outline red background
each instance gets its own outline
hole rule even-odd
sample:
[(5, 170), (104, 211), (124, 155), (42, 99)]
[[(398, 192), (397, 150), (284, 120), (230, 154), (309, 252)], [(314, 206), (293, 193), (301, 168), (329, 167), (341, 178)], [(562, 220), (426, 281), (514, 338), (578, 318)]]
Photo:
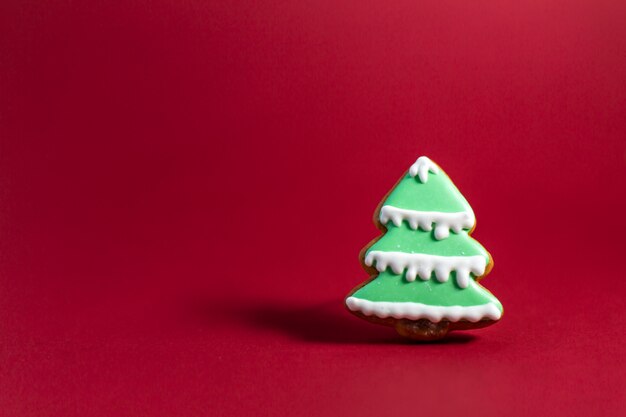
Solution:
[[(626, 5), (623, 1), (260, 1), (12, 2), (0, 4), (0, 408), (1, 416), (410, 416), (478, 415), (483, 416), (626, 416), (624, 304), (626, 208)], [(473, 206), (479, 222), (474, 236), (494, 255), (495, 269), (483, 283), (502, 300), (506, 312), (502, 322), (490, 328), (453, 337), (448, 343), (419, 345), (403, 342), (392, 330), (363, 322), (343, 311), (342, 297), (366, 277), (356, 258), (361, 247), (378, 234), (370, 219), (378, 201), (421, 153), (430, 156), (448, 172)]]

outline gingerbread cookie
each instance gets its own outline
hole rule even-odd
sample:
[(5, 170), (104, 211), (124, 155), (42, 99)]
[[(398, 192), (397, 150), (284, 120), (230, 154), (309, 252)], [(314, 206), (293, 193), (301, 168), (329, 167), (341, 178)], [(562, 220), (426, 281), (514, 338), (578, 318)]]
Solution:
[(353, 290), (345, 300), (348, 309), (354, 314), (369, 321), (394, 327), (401, 335), (418, 340), (433, 340), (443, 338), (449, 331), (473, 329), (488, 326), (501, 319), (503, 311), (501, 303), (491, 293), (478, 283), (491, 270), (493, 263), (491, 256), (470, 234), (475, 226), (475, 217), (471, 207), (441, 168), (424, 155), (415, 162), (381, 203), (375, 213), (375, 224), (384, 234), (361, 250), (360, 259), (363, 266), (370, 274), (370, 279)]

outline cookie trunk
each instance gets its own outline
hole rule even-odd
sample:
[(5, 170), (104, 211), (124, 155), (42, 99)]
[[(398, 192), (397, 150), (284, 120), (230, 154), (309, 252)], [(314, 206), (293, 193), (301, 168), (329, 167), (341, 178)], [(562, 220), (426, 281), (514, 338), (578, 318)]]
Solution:
[(382, 318), (366, 315), (359, 311), (353, 311), (346, 307), (347, 310), (352, 314), (371, 323), (392, 327), (402, 336), (417, 341), (431, 341), (443, 339), (452, 331), (465, 330), (473, 330), (488, 327), (500, 321), (498, 320), (481, 320), (477, 322), (471, 322), (464, 320), (456, 322), (451, 322), (447, 319), (436, 323), (426, 319), (411, 320), (407, 319), (397, 319), (392, 317)]

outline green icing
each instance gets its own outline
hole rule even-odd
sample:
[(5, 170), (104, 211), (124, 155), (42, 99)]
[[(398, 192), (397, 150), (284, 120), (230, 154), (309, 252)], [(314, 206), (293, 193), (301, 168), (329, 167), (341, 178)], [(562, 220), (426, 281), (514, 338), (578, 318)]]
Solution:
[(417, 176), (413, 178), (408, 174), (401, 180), (385, 201), (383, 205), (390, 205), (399, 208), (419, 211), (456, 212), (462, 212), (470, 210), (470, 206), (465, 199), (447, 176), (442, 171), (438, 174), (429, 174), (427, 183), (422, 183)]
[(456, 234), (452, 232), (448, 238), (441, 240), (436, 240), (431, 231), (413, 230), (404, 221), (398, 228), (391, 221), (387, 225), (388, 231), (375, 243), (367, 251), (391, 251), (398, 252), (427, 254), (443, 256), (471, 256), (480, 255), (485, 257), (488, 262), (489, 259), (488, 252), (475, 240), (465, 231)]
[(472, 279), (468, 287), (464, 289), (457, 287), (455, 273), (451, 274), (447, 282), (438, 282), (433, 275), (429, 280), (425, 281), (418, 279), (410, 283), (405, 279), (404, 274), (397, 275), (388, 270), (380, 273), (378, 277), (356, 291), (352, 296), (358, 298), (373, 301), (398, 302), (415, 302), (435, 306), (473, 306), (494, 303), (502, 312), (502, 306), (496, 298), (479, 284)]
[[(418, 278), (410, 283), (406, 278), (405, 271), (401, 274), (396, 274), (388, 267), (376, 277), (354, 292), (351, 296), (375, 302), (412, 302), (435, 306), (462, 306), (466, 307), (494, 303), (502, 312), (502, 306), (495, 297), (472, 278), (465, 289), (458, 286), (455, 271), (451, 272), (446, 282), (438, 282), (434, 272), (428, 281)], [(432, 231), (412, 230), (405, 220), (400, 226), (395, 226), (390, 220), (386, 225), (387, 232), (366, 251), (396, 252), (445, 256), (482, 256), (489, 262), (489, 253), (464, 230), (459, 233), (451, 233), (447, 238), (440, 240), (435, 239)], [(422, 183), (417, 176), (412, 178), (408, 173), (391, 192), (383, 204), (409, 210), (451, 213), (471, 211), (471, 207), (446, 175), (441, 171), (437, 174), (429, 173), (427, 183)]]

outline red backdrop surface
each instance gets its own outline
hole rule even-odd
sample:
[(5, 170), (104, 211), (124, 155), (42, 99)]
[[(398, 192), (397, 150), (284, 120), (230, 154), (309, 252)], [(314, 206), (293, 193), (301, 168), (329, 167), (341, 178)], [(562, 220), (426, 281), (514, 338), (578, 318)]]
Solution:
[[(180, 1), (82, 2), (67, 1), (17, 2), (4, 0), (0, 10), (0, 416), (484, 416), (626, 416), (625, 363), (626, 92), (626, 1), (373, 1), (257, 2)], [(474, 235), (493, 255), (496, 267), (483, 283), (505, 304), (505, 318), (493, 327), (452, 338), (448, 343), (417, 345), (404, 342), (390, 329), (364, 323), (343, 310), (343, 296), (366, 277), (356, 258), (361, 247), (378, 234), (371, 220), (374, 207), (404, 171), (421, 154), (429, 155), (448, 172), (475, 209), (479, 223)]]

